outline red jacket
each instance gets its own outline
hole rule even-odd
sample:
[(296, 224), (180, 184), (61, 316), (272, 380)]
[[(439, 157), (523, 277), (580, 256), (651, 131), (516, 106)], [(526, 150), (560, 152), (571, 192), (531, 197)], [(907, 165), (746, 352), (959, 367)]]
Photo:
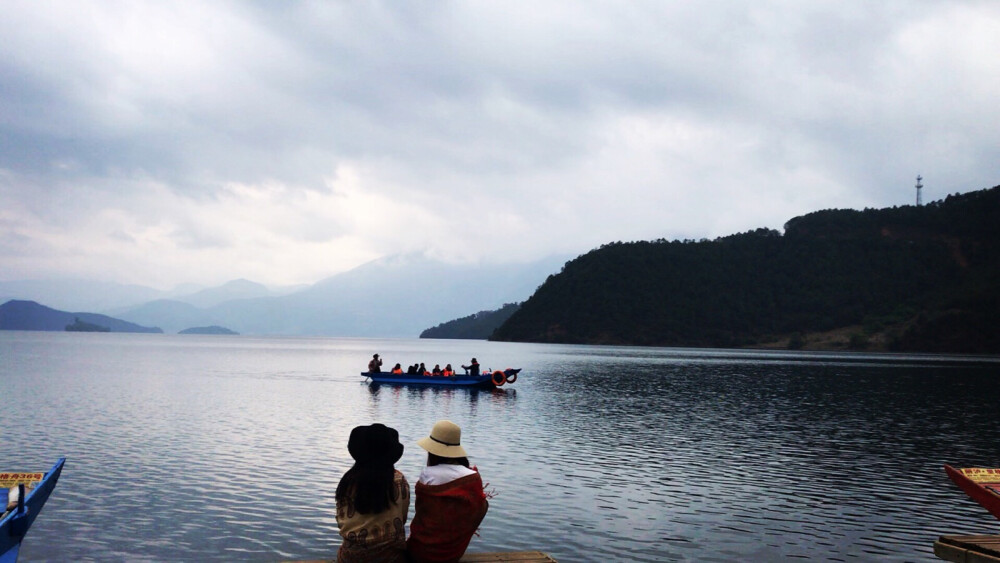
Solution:
[(489, 508), (480, 474), (477, 472), (442, 485), (428, 485), (418, 482), (415, 488), (415, 514), (410, 526), (410, 536), (407, 542), (407, 550), (413, 562), (455, 562), (461, 558)]

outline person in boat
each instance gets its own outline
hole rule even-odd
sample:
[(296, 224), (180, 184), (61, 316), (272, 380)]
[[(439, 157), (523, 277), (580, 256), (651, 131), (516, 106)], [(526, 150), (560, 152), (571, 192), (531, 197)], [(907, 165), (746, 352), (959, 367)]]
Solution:
[(481, 477), (476, 466), (470, 467), (466, 452), (461, 445), (461, 431), (458, 425), (448, 420), (440, 420), (433, 427), (429, 436), (417, 441), (418, 445), (428, 452), (427, 465), (422, 471), (415, 486), (415, 513), (410, 526), (410, 536), (406, 543), (411, 562), (433, 562), (458, 561), (463, 555), (488, 510), (488, 502)]
[(448, 363), (442, 371), (442, 375), (445, 377), (450, 377), (454, 375), (454, 371), (451, 365), (449, 364)]
[(381, 372), (382, 361), (376, 352), (371, 360), (368, 365), (368, 371), (372, 373), (376, 373)]
[(391, 371), (392, 374), (402, 374), (403, 372), (400, 363), (395, 364), (395, 365)]
[(427, 370), (424, 363), (422, 362), (421, 362), (418, 369), (418, 373), (425, 376), (430, 376), (431, 374)]
[(480, 366), (476, 358), (473, 357), (469, 366), (462, 365), (467, 375), (476, 376), (480, 376)]
[(410, 489), (404, 475), (394, 467), (404, 450), (395, 429), (377, 423), (367, 426), (356, 426), (349, 435), (348, 450), (355, 463), (342, 477), (336, 489), (336, 518), (343, 541), (337, 555), (337, 563), (374, 562), (406, 563), (406, 523), (410, 501)]
[(431, 373), (434, 376), (438, 376), (442, 375), (442, 372), (439, 364), (436, 364), (433, 369)]
[(417, 370), (418, 366), (417, 364), (413, 364), (413, 365), (408, 366), (406, 374), (411, 375), (417, 374)]

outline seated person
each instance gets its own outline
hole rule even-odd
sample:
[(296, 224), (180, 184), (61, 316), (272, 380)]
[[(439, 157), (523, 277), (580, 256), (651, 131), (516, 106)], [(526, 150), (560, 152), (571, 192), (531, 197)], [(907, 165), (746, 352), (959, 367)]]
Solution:
[(434, 425), (429, 436), (416, 443), (428, 452), (427, 465), (422, 471), (415, 487), (415, 512), (410, 528), (410, 536), (406, 543), (410, 562), (455, 562), (461, 559), (487, 512), (489, 505), (483, 482), (477, 468), (470, 465), (466, 452), (461, 444), (461, 429), (449, 420), (441, 420)]
[(450, 377), (454, 375), (454, 370), (453, 370), (451, 365), (449, 364), (448, 363), (442, 371), (442, 375), (446, 377)]
[(374, 561), (389, 563), (407, 563), (405, 525), (410, 504), (410, 489), (404, 475), (394, 467), (405, 449), (398, 439), (398, 431), (381, 424), (355, 427), (351, 432), (347, 449), (356, 462), (343, 476), (336, 489), (336, 521), (343, 540), (335, 559), (341, 562)]
[(480, 376), (480, 366), (476, 358), (473, 357), (469, 366), (462, 365), (467, 375), (476, 376)]
[(397, 374), (402, 374), (401, 364), (397, 363), (393, 368), (390, 373)]
[(441, 369), (439, 365), (440, 364), (436, 364), (431, 373), (435, 376), (439, 376), (442, 375)]

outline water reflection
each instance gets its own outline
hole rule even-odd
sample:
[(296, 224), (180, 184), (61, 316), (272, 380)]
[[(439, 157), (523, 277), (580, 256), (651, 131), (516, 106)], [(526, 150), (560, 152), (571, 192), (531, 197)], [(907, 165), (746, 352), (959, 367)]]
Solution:
[(423, 385), (403, 385), (383, 384), (372, 382), (361, 384), (368, 388), (373, 400), (378, 400), (380, 394), (389, 394), (394, 397), (405, 395), (412, 399), (420, 400), (430, 396), (437, 399), (441, 398), (449, 400), (455, 397), (467, 397), (470, 401), (475, 402), (479, 400), (481, 396), (488, 397), (494, 401), (516, 400), (517, 390), (510, 388), (497, 388), (489, 389), (485, 388)]
[[(940, 462), (952, 458), (989, 465), (997, 464), (995, 407), (1000, 395), (988, 382), (998, 375), (993, 365), (936, 369), (904, 363), (826, 362), (678, 362), (676, 357), (652, 364), (648, 356), (645, 365), (625, 368), (617, 361), (599, 365), (583, 362), (551, 374), (553, 386), (572, 386), (576, 400), (587, 408), (568, 409), (555, 402), (537, 411), (561, 442), (574, 444), (553, 457), (553, 463), (585, 490), (594, 490), (587, 508), (599, 513), (602, 524), (613, 529), (605, 556), (614, 557), (615, 548), (636, 560), (654, 560), (663, 555), (650, 548), (665, 528), (672, 538), (682, 538), (677, 556), (695, 558), (690, 540), (711, 536), (711, 552), (725, 558), (830, 557), (832, 553), (912, 559), (914, 550), (927, 555), (942, 513), (962, 503), (941, 475)], [(762, 533), (776, 540), (761, 545), (755, 539)], [(655, 529), (642, 523), (657, 520)], [(982, 523), (983, 514), (969, 521)]]

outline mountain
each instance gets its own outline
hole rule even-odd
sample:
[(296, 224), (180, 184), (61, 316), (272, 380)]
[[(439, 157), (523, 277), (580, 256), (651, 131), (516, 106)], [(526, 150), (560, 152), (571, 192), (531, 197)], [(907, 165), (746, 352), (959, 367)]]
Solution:
[(443, 323), (423, 331), (419, 338), (459, 339), (488, 339), (498, 327), (502, 325), (512, 314), (518, 310), (519, 304), (509, 303), (497, 310), (481, 311), (475, 314)]
[(840, 331), (839, 343), (845, 347), (956, 353), (1000, 353), (1000, 333), (995, 327), (1000, 310), (1000, 186), (950, 197), (927, 205), (863, 210), (824, 210), (789, 220), (783, 233), (762, 229), (708, 241), (651, 241), (608, 244), (568, 262), (560, 273), (552, 276), (494, 333), (492, 339), (513, 341), (726, 347), (772, 345), (783, 341), (806, 347), (820, 334)]
[(112, 312), (115, 316), (137, 324), (158, 326), (168, 333), (175, 333), (186, 328), (196, 326), (206, 326), (220, 324), (209, 312), (188, 303), (177, 300), (159, 299), (134, 307), (116, 310)]
[(175, 300), (201, 308), (209, 308), (234, 299), (246, 299), (272, 296), (272, 292), (264, 285), (244, 279), (238, 279), (226, 283), (220, 286), (206, 289), (187, 295), (178, 296)]
[(190, 293), (182, 293), (171, 299), (157, 299), (133, 306), (106, 310), (105, 313), (137, 323), (161, 326), (165, 331), (173, 333), (189, 327), (221, 324), (222, 322), (212, 309), (226, 302), (282, 295), (294, 288), (284, 288), (274, 292), (262, 284), (239, 278), (219, 286), (200, 290)]
[(0, 281), (0, 304), (12, 300), (28, 300), (43, 303), (60, 310), (108, 311), (112, 309), (137, 305), (152, 300), (166, 297), (170, 293), (144, 286), (76, 279), (64, 279), (60, 280), (30, 280)]
[[(182, 297), (177, 300), (160, 300), (114, 313), (118, 317), (139, 323), (154, 324), (172, 332), (193, 326), (221, 325), (243, 334), (351, 336), (368, 337), (412, 337), (443, 319), (457, 318), (470, 310), (484, 310), (527, 298), (549, 274), (559, 269), (567, 257), (551, 257), (531, 263), (493, 266), (449, 264), (418, 254), (388, 256), (323, 280), (305, 289), (289, 294), (232, 299), (202, 308), (190, 305), (191, 297)], [(261, 290), (240, 282), (235, 287), (251, 292)]]
[(229, 302), (209, 310), (225, 325), (246, 334), (299, 334), (372, 337), (410, 337), (418, 335), (424, 328), (442, 320), (457, 317), (469, 310), (481, 310), (524, 299), (534, 291), (547, 275), (556, 270), (564, 260), (553, 258), (532, 263), (500, 266), (483, 266), (447, 264), (418, 255), (399, 255), (377, 260), (319, 282), (308, 289), (283, 297)]
[(165, 300), (177, 303), (184, 303), (197, 308), (208, 308), (230, 300), (285, 295), (310, 287), (305, 285), (270, 288), (258, 283), (243, 279), (234, 280), (220, 286), (209, 288), (189, 283), (179, 285), (171, 290), (165, 291), (143, 286), (79, 279), (61, 279), (57, 280), (30, 280), (0, 281), (0, 303), (12, 300), (27, 300), (43, 303), (59, 310), (78, 310), (97, 311), (116, 318), (123, 312), (139, 308), (156, 301)]
[(0, 330), (57, 331), (66, 331), (68, 326), (78, 329), (87, 329), (106, 328), (111, 332), (148, 333), (162, 333), (161, 329), (142, 326), (103, 315), (90, 313), (73, 313), (56, 310), (31, 301), (12, 300), (0, 305)]

